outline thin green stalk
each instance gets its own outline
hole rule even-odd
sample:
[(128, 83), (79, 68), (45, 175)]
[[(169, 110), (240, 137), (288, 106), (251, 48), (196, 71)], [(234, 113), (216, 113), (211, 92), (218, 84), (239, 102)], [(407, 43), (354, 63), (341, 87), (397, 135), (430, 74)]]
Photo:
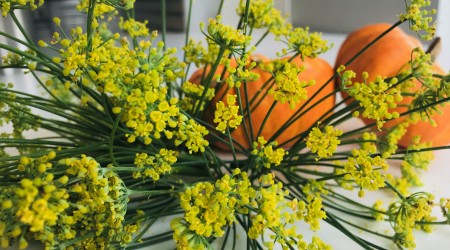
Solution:
[(270, 107), (267, 113), (264, 118), (264, 119), (260, 127), (256, 136), (257, 139), (261, 134), (265, 125), (267, 122), (278, 101), (275, 100)]
[(222, 10), (223, 6), (224, 0), (220, 0), (218, 11), (217, 10), (217, 15), (221, 15)]
[(269, 33), (270, 35), (270, 30), (268, 29), (260, 38), (255, 44), (255, 45), (253, 46), (258, 47), (261, 42), (268, 36)]
[(390, 183), (389, 181), (385, 181), (386, 186), (396, 193), (398, 195), (400, 199), (404, 200), (405, 198), (401, 192), (391, 184)]
[[(164, 43), (163, 48), (164, 52), (165, 51), (166, 45), (166, 38), (167, 28), (166, 11), (166, 0), (161, 0), (161, 4), (162, 8), (161, 7), (162, 25), (162, 42)], [(170, 91), (169, 92), (170, 94)]]
[(28, 43), (34, 47), (34, 42), (28, 34), (28, 33), (24, 28), (21, 23), (18, 19), (14, 11), (10, 11), (9, 13), (13, 20), (15, 24), (25, 38)]
[[(246, 113), (248, 114), (248, 118), (245, 116), (242, 102), (240, 90), (236, 90), (238, 104), (239, 106), (239, 110), (241, 115), (244, 119), (242, 124), (246, 138), (250, 146), (254, 140), (252, 121), (251, 113)], [(245, 82), (243, 83), (244, 87), (244, 91), (245, 95), (244, 99), (246, 102), (246, 106), (248, 103), (247, 87)], [(245, 108), (247, 109), (249, 107), (248, 106)], [(247, 124), (248, 121), (248, 126)]]
[(94, 29), (92, 25), (94, 22), (94, 16), (95, 6), (97, 1), (95, 0), (89, 0), (88, 10), (87, 15), (87, 34), (88, 42), (86, 48), (87, 51), (90, 51), (92, 47), (92, 44)]
[(38, 82), (41, 87), (53, 98), (57, 101), (61, 103), (62, 103), (62, 101), (50, 91), (47, 87), (37, 75), (34, 71), (35, 70), (30, 70), (30, 71), (34, 77)]
[(204, 89), (196, 108), (194, 109), (194, 113), (196, 117), (199, 115), (200, 109), (203, 104), (203, 103), (205, 100), (206, 94), (212, 82), (212, 80), (216, 71), (225, 52), (225, 47), (221, 46), (218, 53), (215, 63), (213, 64), (209, 73), (205, 81), (206, 85), (205, 84)]
[(52, 71), (57, 72), (60, 74), (61, 72), (59, 68), (55, 67), (55, 66), (52, 62), (46, 61), (29, 53), (27, 53), (21, 50), (5, 44), (1, 43), (0, 44), (0, 48), (17, 54), (32, 61), (36, 61), (38, 63), (43, 65), (47, 67)]
[(233, 158), (234, 161), (237, 166), (238, 162), (236, 156), (236, 152), (234, 148), (234, 146), (233, 139), (232, 139), (230, 130), (228, 126), (227, 127), (226, 134), (227, 134), (229, 141), (230, 145), (228, 146), (230, 146)]

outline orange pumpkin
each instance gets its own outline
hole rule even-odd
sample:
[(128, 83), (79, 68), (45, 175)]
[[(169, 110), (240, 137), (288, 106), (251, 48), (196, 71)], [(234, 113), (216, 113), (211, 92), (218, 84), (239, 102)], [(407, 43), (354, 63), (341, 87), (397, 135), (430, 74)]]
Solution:
[[(397, 27), (390, 32), (374, 44), (353, 61), (346, 69), (354, 71), (357, 75), (354, 81), (358, 82), (362, 82), (362, 78), (361, 74), (366, 71), (369, 75), (368, 81), (374, 80), (377, 75), (385, 77), (391, 77), (396, 75), (399, 71), (411, 58), (411, 53), (414, 48), (421, 47), (420, 41), (416, 38), (407, 34)], [(435, 115), (432, 117), (439, 126), (434, 127), (428, 122), (420, 122), (410, 125), (404, 137), (399, 141), (399, 145), (404, 146), (409, 145), (413, 137), (417, 135), (421, 135), (422, 141), (428, 141), (432, 142), (433, 146), (440, 146), (450, 144), (450, 123), (447, 122), (450, 114), (450, 104), (442, 108), (445, 115)], [(336, 68), (346, 63), (364, 47), (389, 28), (391, 25), (387, 23), (380, 23), (365, 26), (349, 34), (341, 46), (337, 56), (335, 66)], [(407, 105), (411, 103), (413, 97), (404, 97), (403, 99), (394, 110), (400, 113), (407, 111)], [(384, 127), (389, 128), (401, 123), (407, 117), (403, 116), (397, 119), (391, 120), (385, 123)], [(433, 65), (436, 73), (445, 73), (437, 64)], [(364, 124), (370, 124), (374, 122), (373, 120), (362, 118)], [(421, 83), (415, 79), (416, 89), (421, 87)], [(347, 93), (343, 90), (342, 96), (347, 98)]]
[[(304, 66), (305, 70), (299, 74), (298, 78), (302, 81), (316, 80), (316, 84), (306, 88), (309, 97), (316, 93), (321, 86), (333, 76), (333, 69), (327, 62), (320, 58), (313, 59), (307, 58), (303, 61), (299, 58), (294, 58), (293, 62), (299, 66)], [(293, 124), (283, 131), (276, 139), (279, 143), (283, 143), (295, 136), (305, 131), (317, 122), (319, 118), (333, 107), (335, 103), (334, 95), (322, 101), (323, 102), (311, 109)], [(278, 102), (263, 128), (261, 134), (267, 140), (275, 134), (302, 105), (302, 103), (296, 105), (296, 109), (291, 109), (288, 103), (282, 104)], [(254, 137), (256, 136), (270, 107), (274, 101), (273, 97), (267, 94), (255, 108), (255, 104), (251, 105), (252, 111), (250, 115), (252, 124), (252, 132)], [(262, 93), (268, 91), (268, 86), (264, 84), (271, 78), (271, 74), (256, 66), (252, 71), (259, 74), (260, 78), (256, 81), (247, 83), (248, 97), (250, 101), (259, 92), (263, 92), (258, 95), (258, 100), (262, 98)], [(205, 113), (206, 115), (205, 120), (214, 125), (212, 122), (216, 104), (221, 98), (225, 99), (226, 94), (236, 94), (236, 88), (227, 88), (226, 83), (217, 93)], [(233, 131), (231, 135), (234, 140), (246, 148), (251, 148), (252, 142), (249, 142), (242, 123), (238, 128)], [(335, 86), (334, 82), (330, 82), (324, 88), (303, 110), (315, 103), (318, 100), (335, 90)], [(203, 73), (203, 69), (199, 69), (190, 78), (190, 82), (199, 84)], [(269, 61), (266, 57), (259, 55), (253, 55), (250, 60), (266, 63)], [(246, 102), (245, 97), (244, 88), (242, 85), (239, 89), (242, 100), (244, 111)], [(229, 150), (228, 146), (221, 143), (215, 143), (220, 149)], [(222, 74), (224, 67), (220, 65), (215, 74)], [(292, 146), (293, 141), (286, 144), (286, 147)], [(243, 118), (248, 127), (248, 119)]]

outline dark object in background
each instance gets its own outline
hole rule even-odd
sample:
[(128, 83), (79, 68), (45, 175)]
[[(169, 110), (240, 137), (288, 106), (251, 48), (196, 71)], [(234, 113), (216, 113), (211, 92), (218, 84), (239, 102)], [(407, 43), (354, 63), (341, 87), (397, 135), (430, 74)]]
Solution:
[[(136, 0), (135, 5), (135, 14), (136, 20), (142, 21), (144, 20), (148, 20), (148, 27), (152, 30), (162, 30), (162, 0)], [(167, 31), (182, 32), (185, 28), (185, 18), (184, 12), (185, 12), (182, 0), (165, 0), (166, 6), (166, 27)]]

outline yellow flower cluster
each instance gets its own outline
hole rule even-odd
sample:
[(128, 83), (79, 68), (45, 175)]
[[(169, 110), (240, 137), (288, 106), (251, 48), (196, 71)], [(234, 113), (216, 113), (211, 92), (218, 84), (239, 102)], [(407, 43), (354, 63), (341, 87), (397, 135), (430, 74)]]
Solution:
[(378, 150), (377, 143), (378, 138), (376, 133), (372, 132), (364, 132), (361, 136), (362, 143), (361, 141), (360, 145), (361, 149), (371, 154), (377, 153)]
[(407, 148), (405, 155), (400, 168), (401, 172), (401, 176), (396, 178), (392, 177), (391, 184), (403, 195), (409, 195), (411, 187), (416, 186), (421, 186), (420, 173), (421, 170), (427, 170), (427, 167), (434, 158), (433, 151), (424, 151), (420, 152), (420, 150), (431, 147), (431, 143), (420, 143), (420, 136), (416, 136), (411, 143)]
[[(399, 88), (392, 87), (398, 82), (397, 78), (392, 78), (388, 83), (381, 76), (377, 76), (373, 82), (367, 83), (354, 83), (351, 87), (345, 88), (345, 91), (357, 101), (363, 110), (362, 115), (363, 118), (375, 119), (378, 129), (381, 129), (386, 119), (398, 118), (400, 114), (396, 111), (392, 111), (393, 108), (397, 107), (397, 103), (403, 99)], [(369, 75), (364, 71), (363, 76), (364, 82)], [(355, 110), (354, 116), (358, 116), (359, 112)], [(350, 79), (345, 83), (347, 84), (351, 83)]]
[(229, 74), (226, 78), (225, 81), (229, 86), (231, 88), (235, 87), (238, 88), (240, 87), (242, 82), (253, 82), (259, 79), (260, 75), (252, 70), (256, 67), (258, 58), (254, 55), (251, 59), (250, 56), (254, 49), (250, 49), (250, 50), (240, 57), (236, 59), (237, 65), (234, 67), (231, 65), (230, 60), (226, 60), (225, 65)]
[[(285, 198), (289, 193), (287, 190), (283, 190), (283, 186), (281, 182), (275, 182), (273, 174), (266, 174), (261, 179), (261, 184), (268, 186), (258, 190), (263, 199), (256, 199), (258, 206), (256, 214), (252, 216), (252, 226), (248, 232), (249, 237), (253, 239), (263, 235), (268, 228), (274, 234), (269, 236), (272, 242), (264, 242), (271, 250), (274, 243), (278, 243), (283, 247), (296, 246), (300, 249), (306, 249), (307, 244), (303, 239), (303, 235), (296, 233), (296, 226), (292, 224), (296, 221), (303, 220), (310, 225), (311, 229), (315, 230), (319, 229), (320, 225), (319, 221), (327, 217), (323, 209), (321, 197), (315, 198), (309, 203), (295, 199), (291, 201), (286, 201)], [(291, 209), (293, 212), (287, 212), (286, 209)]]
[(36, 9), (44, 4), (44, 0), (0, 0), (0, 7), (2, 14), (3, 18), (7, 16), (9, 12), (15, 9), (21, 9), (28, 8), (32, 10)]
[[(421, 120), (430, 122), (434, 126), (436, 125), (435, 121), (431, 118), (432, 115), (442, 113), (439, 107), (447, 105), (447, 102), (439, 105), (431, 105), (441, 99), (448, 97), (449, 91), (444, 85), (439, 78), (434, 77), (435, 70), (432, 65), (431, 55), (426, 53), (418, 47), (412, 51), (412, 59), (407, 66), (401, 73), (401, 75), (412, 75), (413, 78), (409, 80), (413, 82), (416, 78), (422, 84), (422, 88), (416, 90), (414, 100), (411, 102), (410, 109), (417, 110), (410, 115), (411, 122), (414, 123)], [(414, 83), (412, 83), (412, 89), (414, 89)], [(412, 90), (406, 90), (410, 92)]]
[(288, 190), (283, 190), (283, 186), (281, 182), (274, 183), (274, 177), (271, 173), (262, 177), (262, 184), (268, 186), (264, 188), (259, 189), (259, 199), (256, 200), (258, 207), (256, 214), (252, 215), (251, 222), (252, 220), (252, 225), (248, 230), (248, 236), (252, 239), (256, 239), (264, 235), (266, 228), (274, 233), (270, 235), (271, 242), (264, 242), (268, 247), (268, 249), (272, 249), (274, 244), (277, 243), (286, 248), (289, 245), (300, 245), (304, 243), (301, 236), (296, 231), (296, 226), (290, 224), (297, 219), (295, 215), (284, 210), (293, 205), (285, 200), (285, 196), (289, 194)]
[(386, 211), (387, 210), (383, 208), (383, 204), (382, 200), (377, 200), (372, 207), (372, 216), (378, 221), (383, 221), (385, 217)]
[(122, 230), (128, 195), (122, 180), (113, 172), (106, 169), (101, 169), (96, 161), (83, 155), (80, 159), (73, 158), (60, 160), (57, 164), (68, 165), (65, 174), (58, 173), (58, 179), (50, 171), (54, 166), (50, 161), (56, 158), (56, 154), (53, 150), (38, 158), (22, 157), (18, 163), (18, 170), (25, 176), (18, 179), (17, 185), (4, 186), (0, 188), (0, 196), (3, 202), (0, 208), (0, 234), (2, 247), (7, 247), (9, 242), (19, 239), (19, 248), (24, 249), (28, 244), (23, 235), (30, 234), (31, 239), (39, 240), (45, 244), (47, 248), (58, 247), (65, 248), (68, 241), (80, 248), (87, 249), (102, 249), (114, 242), (121, 244), (126, 243), (130, 238), (131, 231)]
[(204, 58), (207, 53), (207, 51), (205, 47), (203, 47), (201, 41), (200, 41), (196, 43), (192, 38), (190, 38), (187, 44), (182, 48), (185, 52), (185, 58), (184, 62), (187, 64), (194, 63), (196, 67), (199, 67), (200, 65), (205, 63)]
[[(176, 57), (171, 56), (176, 52), (172, 49), (163, 50), (163, 43), (158, 43), (157, 47), (151, 47), (151, 41), (140, 41), (135, 50), (129, 48), (126, 40), (122, 40), (122, 46), (115, 46), (114, 41), (119, 35), (114, 35), (111, 39), (103, 40), (99, 34), (94, 35), (90, 46), (86, 34), (82, 32), (81, 28), (76, 28), (72, 34), (73, 40), (63, 39), (59, 41), (62, 46), (61, 53), (61, 61), (64, 65), (63, 74), (71, 78), (75, 86), (93, 84), (101, 92), (110, 95), (115, 106), (112, 110), (131, 131), (127, 135), (129, 143), (133, 143), (140, 137), (145, 144), (150, 144), (154, 138), (159, 139), (163, 135), (169, 139), (176, 137), (174, 142), (178, 145), (185, 141), (191, 152), (203, 151), (208, 144), (202, 137), (207, 134), (207, 129), (191, 121), (184, 115), (180, 113), (176, 98), (167, 99), (167, 87), (163, 86), (163, 82), (172, 82), (183, 75), (184, 64), (177, 61)], [(155, 39), (157, 35), (152, 33), (150, 39)]]
[[(24, 137), (23, 132), (31, 130), (36, 130), (40, 127), (41, 119), (37, 119), (34, 125), (27, 122), (26, 123), (27, 119), (35, 119), (37, 118), (31, 118), (32, 116), (28, 113), (32, 110), (30, 108), (24, 105), (19, 102), (15, 93), (7, 91), (12, 88), (13, 88), (13, 84), (0, 84), (0, 100), (1, 98), (0, 107), (0, 126), (4, 126), (7, 124), (12, 124), (12, 131), (3, 131), (0, 133), (0, 137), (5, 138), (20, 138), (20, 139)], [(19, 153), (23, 154), (30, 153), (34, 148), (22, 147), (18, 147)], [(6, 153), (3, 147), (0, 151), (3, 154), (7, 154)]]
[[(286, 20), (282, 16), (280, 11), (274, 8), (274, 0), (252, 0), (249, 7), (247, 23), (250, 27), (255, 28), (266, 28), (275, 34), (279, 34), (280, 30), (286, 25)], [(236, 10), (238, 15), (245, 17), (246, 3), (248, 2), (244, 0), (240, 0), (240, 2)]]
[(442, 212), (443, 210), (443, 215), (447, 217), (448, 218), (450, 218), (450, 199), (448, 198), (441, 198), (439, 202), (439, 207), (440, 205)]
[(316, 32), (310, 33), (308, 27), (304, 28), (297, 27), (299, 28), (288, 29), (288, 33), (284, 35), (284, 38), (279, 38), (282, 40), (284, 39), (289, 48), (283, 50), (280, 55), (284, 55), (289, 53), (293, 53), (302, 57), (316, 58), (319, 55), (328, 51), (331, 47), (326, 40), (323, 40), (321, 33)]
[(352, 152), (352, 156), (348, 157), (348, 161), (344, 164), (344, 168), (341, 173), (345, 174), (344, 179), (348, 181), (354, 181), (361, 189), (358, 196), (363, 196), (364, 194), (363, 189), (372, 190), (377, 190), (381, 187), (384, 187), (387, 174), (382, 173), (388, 169), (388, 165), (386, 161), (379, 156), (371, 157), (367, 151), (360, 149), (353, 149)]
[(55, 156), (55, 152), (52, 152), (39, 158), (35, 159), (24, 157), (20, 159), (18, 166), (19, 171), (25, 173), (27, 177), (22, 178), (14, 185), (0, 188), (0, 195), (2, 202), (0, 209), (0, 226), (1, 248), (8, 247), (10, 242), (19, 239), (19, 249), (27, 248), (28, 243), (23, 236), (29, 232), (37, 239), (41, 239), (45, 242), (52, 241), (55, 236), (54, 232), (47, 228), (58, 227), (58, 222), (66, 217), (66, 211), (69, 207), (69, 202), (67, 201), (69, 194), (67, 190), (60, 187), (67, 181), (63, 178), (55, 179), (53, 174), (45, 172), (53, 165), (47, 161)]
[[(251, 226), (248, 231), (248, 237), (255, 239), (265, 234), (266, 228), (274, 234), (270, 236), (271, 241), (264, 241), (264, 245), (272, 250), (275, 244), (279, 244), (283, 247), (296, 246), (300, 249), (305, 249), (309, 246), (296, 231), (296, 226), (291, 225), (297, 220), (305, 220), (315, 230), (319, 228), (319, 221), (327, 216), (322, 209), (322, 203), (320, 198), (316, 198), (308, 205), (303, 201), (287, 201), (286, 196), (290, 193), (283, 188), (282, 182), (276, 182), (273, 174), (264, 175), (259, 180), (259, 188), (254, 188), (245, 171), (241, 173), (239, 169), (235, 169), (231, 176), (225, 175), (214, 184), (202, 182), (186, 189), (180, 196), (180, 203), (185, 212), (184, 218), (175, 218), (171, 223), (178, 249), (208, 249), (210, 246), (207, 239), (212, 236), (217, 237), (223, 236), (225, 227), (235, 223), (237, 213), (244, 214), (250, 214)], [(310, 245), (319, 244), (325, 246), (320, 240), (316, 239)], [(291, 209), (294, 213), (289, 213), (285, 209)]]
[(407, 120), (397, 125), (393, 128), (389, 130), (387, 134), (384, 137), (388, 145), (381, 149), (382, 154), (382, 158), (389, 158), (391, 155), (395, 153), (398, 148), (398, 141), (404, 136), (407, 131), (407, 129), (410, 124)]
[(136, 178), (145, 177), (143, 178), (149, 177), (156, 181), (160, 179), (160, 175), (170, 173), (172, 164), (176, 163), (177, 159), (178, 152), (176, 151), (166, 149), (162, 148), (158, 153), (153, 155), (149, 155), (146, 153), (140, 153), (136, 154), (134, 163), (137, 168), (141, 168), (144, 170), (134, 172), (132, 177)]
[(159, 139), (161, 138), (161, 134), (164, 134), (169, 139), (173, 137), (173, 132), (170, 132), (178, 126), (178, 118), (180, 114), (179, 107), (177, 107), (177, 99), (173, 98), (169, 101), (166, 100), (167, 89), (165, 88), (151, 90), (143, 92), (138, 87), (132, 91), (132, 93), (127, 97), (125, 106), (126, 108), (122, 114), (121, 119), (125, 123), (127, 127), (133, 129), (133, 134), (129, 135), (128, 142), (133, 143), (137, 136), (142, 137), (147, 145), (152, 142), (152, 137)]
[[(123, 230), (124, 217), (127, 209), (128, 192), (122, 180), (118, 177), (116, 173), (107, 169), (103, 168), (92, 158), (82, 155), (81, 158), (70, 158), (61, 160), (61, 164), (67, 165), (68, 169), (64, 178), (71, 179), (76, 176), (78, 181), (72, 183), (67, 188), (71, 194), (70, 197), (72, 203), (71, 214), (64, 226), (64, 234), (58, 237), (62, 240), (64, 239), (69, 240), (81, 236), (81, 240), (77, 242), (75, 246), (82, 247), (88, 249), (102, 249), (114, 242), (123, 243), (127, 243), (129, 236)], [(80, 232), (78, 228), (83, 228), (84, 232)]]
[[(418, 224), (418, 222), (430, 222), (436, 219), (435, 217), (431, 216), (433, 205), (434, 196), (431, 194), (423, 192), (415, 193), (397, 202), (391, 204), (388, 209), (388, 213), (395, 233), (394, 239), (397, 244), (407, 248), (415, 248), (414, 236), (413, 236), (412, 232)], [(428, 230), (430, 228), (424, 228), (424, 230)]]
[(257, 157), (255, 160), (257, 169), (262, 166), (269, 169), (273, 166), (279, 166), (283, 160), (284, 156), (289, 153), (282, 148), (276, 148), (278, 143), (275, 141), (269, 143), (265, 140), (263, 136), (257, 137), (257, 141), (253, 142), (251, 154)]
[[(234, 51), (241, 48), (241, 47), (249, 45), (251, 38), (250, 36), (246, 36), (242, 31), (235, 28), (229, 25), (225, 25), (221, 23), (223, 18), (219, 15), (214, 19), (209, 19), (209, 24), (207, 28), (207, 33), (208, 33), (207, 37), (210, 42), (216, 44), (221, 47), (229, 50)], [(201, 27), (202, 31), (204, 26), (202, 23)]]
[(419, 151), (422, 149), (431, 147), (431, 143), (427, 142), (428, 143), (420, 143), (420, 136), (416, 136), (413, 140), (411, 144), (407, 148), (407, 152), (405, 156), (405, 160), (403, 161), (401, 166), (402, 178), (406, 180), (409, 185), (418, 186), (422, 185), (419, 175), (418, 171), (422, 170), (426, 170), (431, 161), (434, 159), (434, 155), (432, 151), (413, 152), (415, 151)]
[(241, 123), (243, 118), (242, 115), (239, 115), (239, 106), (235, 104), (237, 96), (233, 95), (227, 94), (226, 105), (224, 102), (220, 101), (216, 103), (215, 120), (214, 118), (213, 122), (218, 124), (216, 128), (220, 132), (224, 133), (231, 128), (233, 129), (238, 127)]
[(175, 145), (178, 146), (184, 142), (190, 153), (205, 152), (205, 147), (209, 147), (209, 142), (204, 137), (209, 133), (207, 129), (203, 126), (199, 124), (194, 120), (186, 117), (185, 115), (181, 115), (179, 119), (179, 128), (176, 134)]
[[(250, 199), (255, 197), (255, 190), (251, 188), (251, 184), (245, 172), (241, 174), (239, 170), (235, 170), (232, 176), (225, 175), (214, 184), (206, 182), (201, 182), (191, 187), (188, 187), (184, 192), (180, 194), (180, 204), (185, 212), (183, 219), (178, 218), (171, 222), (171, 226), (174, 231), (174, 238), (177, 242), (178, 249), (181, 249), (190, 245), (189, 241), (193, 238), (194, 235), (199, 236), (204, 239), (212, 236), (217, 237), (222, 237), (224, 233), (223, 228), (227, 225), (232, 224), (235, 220), (235, 213), (239, 208), (245, 212), (248, 210), (245, 207), (251, 203)], [(240, 199), (232, 194), (239, 194), (242, 198)], [(241, 180), (236, 179), (240, 174)], [(207, 243), (207, 241), (202, 241), (202, 243)], [(186, 248), (189, 249), (197, 249), (195, 248)]]
[(308, 180), (307, 184), (303, 186), (302, 191), (305, 194), (306, 198), (307, 201), (310, 202), (315, 198), (320, 198), (323, 193), (325, 195), (329, 193), (329, 191), (325, 186), (326, 183), (323, 181), (317, 181), (313, 179), (310, 180)]
[(343, 134), (343, 130), (336, 129), (332, 126), (329, 125), (324, 127), (323, 132), (318, 128), (314, 127), (310, 132), (306, 141), (307, 148), (310, 148), (312, 153), (317, 153), (318, 157), (320, 157), (315, 159), (317, 160), (320, 158), (326, 158), (332, 156), (337, 149), (338, 145), (340, 144), (340, 140), (337, 138)]
[(148, 37), (150, 34), (149, 30), (147, 27), (148, 21), (141, 22), (136, 20), (132, 18), (125, 20), (121, 17), (118, 25), (119, 25), (120, 30), (121, 29), (129, 34), (131, 38), (142, 37)]
[[(110, 21), (112, 17), (118, 14), (118, 10), (114, 7), (108, 4), (103, 3), (98, 1), (95, 5), (93, 13), (94, 18), (105, 19), (106, 15), (108, 16), (107, 20)], [(83, 12), (87, 13), (88, 12), (89, 4), (90, 0), (79, 0), (79, 4), (75, 7), (79, 12)], [(94, 19), (94, 22), (98, 22), (98, 21)]]
[[(181, 99), (179, 104), (182, 109), (186, 111), (193, 111), (193, 109), (199, 105), (200, 98), (204, 91), (205, 87), (199, 84), (195, 84), (188, 81), (183, 83), (181, 87), (181, 89), (185, 95), (182, 99)], [(213, 99), (215, 95), (215, 89), (213, 88), (209, 88), (206, 93), (205, 98), (205, 100), (209, 101)], [(205, 105), (205, 101), (200, 105), (199, 111), (203, 110)]]
[(304, 69), (298, 67), (295, 63), (282, 60), (276, 60), (270, 65), (265, 66), (265, 69), (273, 74), (276, 87), (269, 90), (269, 95), (273, 95), (274, 99), (282, 103), (282, 104), (288, 102), (291, 108), (294, 109), (296, 104), (300, 103), (301, 100), (307, 100), (307, 92), (305, 88), (314, 84), (315, 84), (314, 79), (308, 82), (299, 80), (298, 76)]
[[(435, 9), (428, 10), (430, 9), (422, 9), (431, 5), (431, 0), (408, 0), (410, 1), (405, 1), (407, 6), (406, 9), (406, 13), (399, 14), (399, 19), (402, 21), (408, 20), (410, 24), (410, 29), (418, 33), (425, 40), (429, 40), (433, 38), (436, 30), (435, 24), (430, 24), (433, 20), (432, 15), (437, 14)], [(421, 29), (426, 34), (420, 34)]]

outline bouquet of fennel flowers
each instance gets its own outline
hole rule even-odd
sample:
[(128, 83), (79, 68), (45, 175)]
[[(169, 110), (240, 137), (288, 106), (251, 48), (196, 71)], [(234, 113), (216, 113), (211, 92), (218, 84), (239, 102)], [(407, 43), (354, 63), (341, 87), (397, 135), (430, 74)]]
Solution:
[[(359, 54), (332, 72), (328, 80), (300, 79), (309, 69), (301, 65), (327, 51), (332, 46), (308, 29), (292, 27), (269, 0), (241, 0), (236, 8), (240, 19), (236, 27), (224, 24), (219, 14), (200, 26), (205, 38), (204, 43), (191, 40), (187, 32), (183, 59), (175, 56), (176, 48), (166, 48), (164, 27), (162, 37), (134, 18), (133, 0), (80, 0), (77, 10), (86, 14), (87, 26), (74, 28), (67, 35), (62, 28), (46, 40), (33, 41), (16, 16), (18, 9), (36, 9), (45, 5), (43, 0), (0, 0), (2, 15), (12, 19), (23, 35), (23, 40), (0, 30), (0, 36), (21, 44), (20, 49), (1, 42), (0, 48), (9, 52), (3, 56), (1, 69), (17, 68), (32, 76), (45, 94), (27, 93), (8, 83), (0, 85), (0, 124), (6, 128), (0, 136), (0, 241), (3, 248), (14, 245), (23, 250), (32, 242), (39, 241), (48, 249), (136, 249), (167, 242), (180, 249), (270, 249), (280, 246), (284, 249), (327, 249), (333, 246), (315, 234), (308, 240), (299, 230), (317, 231), (322, 223), (327, 223), (365, 249), (384, 249), (371, 240), (375, 237), (392, 242), (401, 249), (415, 247), (413, 234), (416, 229), (429, 230), (432, 224), (449, 224), (450, 199), (437, 199), (429, 192), (410, 193), (408, 188), (419, 183), (418, 174), (432, 159), (432, 151), (448, 147), (435, 147), (414, 137), (406, 147), (398, 146), (398, 142), (418, 119), (427, 119), (448, 100), (448, 75), (432, 72), (430, 55), (419, 49), (413, 51), (407, 68), (394, 76), (380, 76), (369, 82), (367, 73), (362, 73), (363, 82), (354, 81), (356, 73), (346, 68)], [(398, 25), (405, 22), (423, 38), (432, 39), (434, 30), (428, 1), (408, 0), (398, 22), (362, 50), (366, 50)], [(269, 60), (254, 55), (254, 49), (271, 33), (281, 44), (279, 58)], [(365, 193), (383, 192), (396, 200), (384, 206), (380, 201), (367, 205)], [(337, 125), (358, 116), (371, 122), (346, 131), (339, 129)], [(383, 233), (356, 223), (355, 219), (378, 222), (391, 228)], [(395, 108), (403, 96), (414, 97), (409, 106), (400, 113)], [(401, 161), (401, 176), (391, 174), (389, 167)], [(420, 89), (407, 91), (414, 79), (421, 79)], [(285, 117), (281, 125), (273, 127), (273, 117), (280, 114)], [(111, 19), (117, 19), (121, 33), (112, 33)], [(335, 104), (337, 92), (343, 92), (348, 96)], [(261, 37), (251, 37), (256, 28), (265, 31)], [(53, 17), (55, 27), (60, 27), (64, 20)], [(317, 107), (321, 109), (315, 117), (310, 111)], [(190, 68), (197, 68), (196, 77), (190, 75)], [(195, 3), (189, 2), (189, 18)], [(440, 218), (433, 214), (434, 209), (442, 212)]]

